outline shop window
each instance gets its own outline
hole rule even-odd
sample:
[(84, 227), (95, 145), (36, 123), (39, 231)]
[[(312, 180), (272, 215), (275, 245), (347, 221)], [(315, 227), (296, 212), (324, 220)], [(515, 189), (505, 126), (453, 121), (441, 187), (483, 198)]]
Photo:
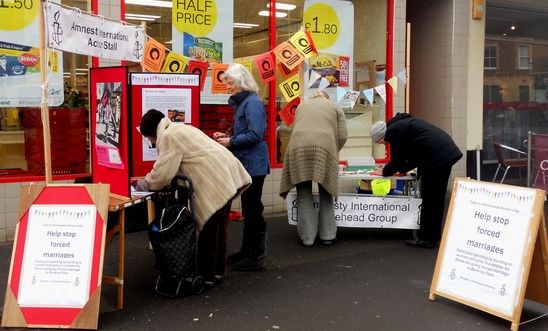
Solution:
[[(36, 31), (29, 33), (23, 28), (14, 31), (0, 30), (0, 40), (4, 42), (0, 49), (0, 75), (3, 81), (14, 92), (0, 98), (13, 106), (0, 105), (0, 181), (22, 180), (26, 177), (45, 176), (44, 143), (40, 104), (41, 82), (33, 77), (39, 77), (39, 62), (34, 63), (28, 59), (36, 55), (38, 60), (39, 50), (30, 46), (38, 43), (32, 40), (38, 35)], [(47, 54), (49, 65), (48, 78), (51, 104), (49, 108), (51, 147), (51, 163), (53, 175), (69, 175), (63, 178), (72, 178), (89, 174), (89, 126), (87, 81), (90, 60), (87, 56), (50, 50)], [(90, 11), (92, 1), (61, 0), (62, 5), (76, 7), (84, 11)], [(15, 81), (24, 83), (12, 83), (9, 78), (15, 75), (19, 75)], [(22, 58), (26, 62), (15, 62)], [(13, 65), (20, 66), (13, 70)], [(26, 92), (20, 93), (21, 88)], [(13, 72), (9, 72), (11, 67)]]
[(530, 47), (527, 45), (518, 45), (518, 52), (519, 56), (518, 61), (518, 65), (519, 69), (529, 69), (530, 67), (530, 63), (531, 59), (530, 54)]
[(484, 68), (487, 69), (496, 69), (497, 67), (497, 50), (496, 46), (486, 46), (484, 52)]
[[(484, 77), (483, 144), (483, 165), (481, 171), (483, 180), (492, 180), (496, 166), (496, 158), (492, 145), (494, 141), (523, 150), (527, 149), (523, 142), (528, 139), (528, 132), (541, 133), (548, 133), (548, 86), (545, 72), (548, 61), (548, 39), (545, 32), (548, 28), (548, 3), (543, 1), (541, 5), (534, 5), (516, 1), (512, 6), (504, 7), (493, 5), (488, 0), (486, 9), (485, 44), (485, 67), (499, 65), (496, 71), (484, 70)], [(514, 178), (518, 182), (519, 173), (510, 171), (508, 175), (511, 182)], [(514, 30), (508, 30), (518, 19), (520, 23)], [(489, 58), (494, 58), (498, 50), (498, 62), (491, 62)]]

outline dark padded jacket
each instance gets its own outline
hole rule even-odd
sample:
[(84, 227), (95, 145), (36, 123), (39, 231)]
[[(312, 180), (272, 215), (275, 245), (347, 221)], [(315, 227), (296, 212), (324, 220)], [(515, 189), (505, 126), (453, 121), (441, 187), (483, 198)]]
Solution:
[(387, 129), (384, 140), (390, 144), (390, 162), (383, 168), (383, 176), (389, 176), (398, 172), (402, 174), (417, 167), (419, 177), (420, 174), (439, 167), (454, 165), (463, 155), (452, 139), (446, 132), (439, 128), (420, 119), (414, 118), (410, 114), (399, 113), (387, 122)]

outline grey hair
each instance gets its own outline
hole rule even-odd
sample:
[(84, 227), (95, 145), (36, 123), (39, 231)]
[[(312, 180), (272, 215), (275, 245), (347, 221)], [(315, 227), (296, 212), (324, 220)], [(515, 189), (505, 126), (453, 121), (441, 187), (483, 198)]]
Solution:
[(312, 99), (322, 97), (328, 99), (330, 99), (329, 95), (326, 92), (322, 91), (316, 91), (308, 98)]
[(223, 75), (223, 79), (229, 78), (235, 81), (239, 86), (241, 90), (246, 91), (257, 93), (259, 92), (259, 88), (253, 77), (247, 69), (243, 65), (236, 63), (232, 63), (228, 68)]

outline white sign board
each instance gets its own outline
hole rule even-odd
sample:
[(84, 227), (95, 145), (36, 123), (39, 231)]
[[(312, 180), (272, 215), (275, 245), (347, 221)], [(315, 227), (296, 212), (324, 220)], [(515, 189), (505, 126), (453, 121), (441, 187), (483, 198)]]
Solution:
[(18, 301), (20, 307), (55, 307), (82, 308), (89, 299), (92, 259), (97, 209), (94, 205), (33, 205), (29, 210), (29, 219), (23, 259)]
[(524, 271), (524, 261), (527, 247), (536, 236), (531, 230), (533, 219), (533, 210), (536, 194), (535, 190), (525, 188), (472, 181), (457, 180), (453, 194), (452, 206), (447, 217), (447, 223), (438, 261), (438, 280), (434, 290), (468, 302), (486, 307), (501, 314), (512, 316), (518, 302)]
[[(377, 196), (359, 195), (341, 195), (334, 202), (334, 209), (336, 222), (338, 227), (377, 228), (412, 229), (419, 229), (420, 225), (420, 209), (423, 199), (405, 196), (385, 196), (381, 197)], [(298, 215), (297, 196), (295, 192), (290, 192), (286, 199), (289, 224), (296, 225), (298, 221)], [(319, 196), (315, 193), (314, 198), (315, 209), (319, 210)]]
[(145, 34), (144, 27), (126, 24), (83, 12), (73, 8), (65, 8), (58, 4), (48, 2), (44, 5), (45, 13), (45, 21), (47, 32), (47, 46), (52, 48), (75, 53), (103, 58), (141, 62), (144, 52)]

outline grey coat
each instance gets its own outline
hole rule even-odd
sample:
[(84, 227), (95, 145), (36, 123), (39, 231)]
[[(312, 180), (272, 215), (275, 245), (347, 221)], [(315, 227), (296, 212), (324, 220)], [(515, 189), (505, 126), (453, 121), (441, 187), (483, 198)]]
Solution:
[(314, 181), (318, 183), (333, 196), (338, 196), (338, 153), (344, 145), (347, 139), (347, 131), (345, 115), (340, 107), (335, 103), (322, 97), (307, 100), (299, 105), (295, 115), (295, 123), (285, 156), (280, 185), (280, 196), (285, 198), (288, 193), (296, 184), (306, 181)]

